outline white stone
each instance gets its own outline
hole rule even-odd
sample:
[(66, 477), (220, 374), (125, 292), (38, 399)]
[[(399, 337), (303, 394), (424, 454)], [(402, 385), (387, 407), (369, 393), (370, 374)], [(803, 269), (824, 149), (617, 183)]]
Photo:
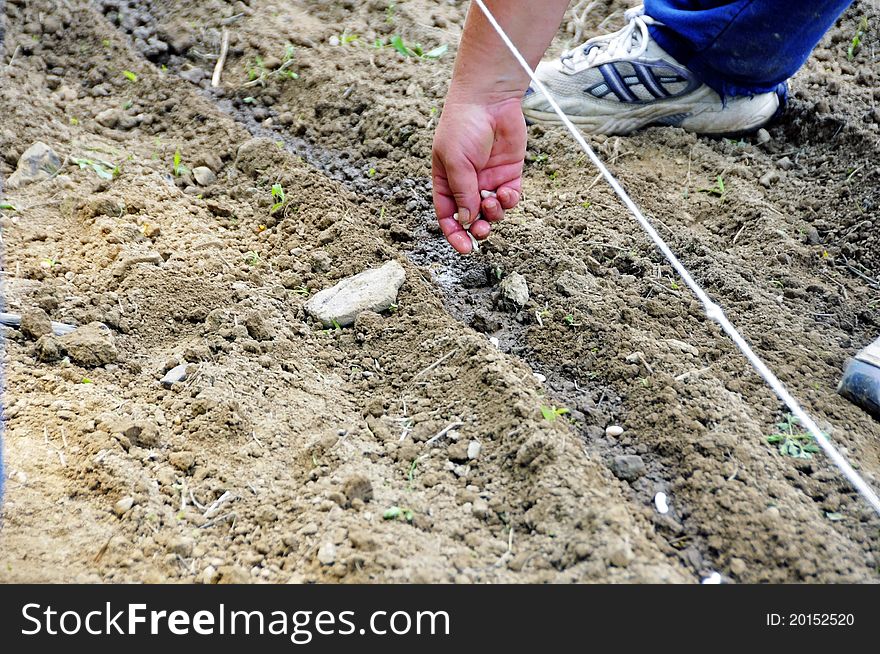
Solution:
[(325, 543), (318, 549), (317, 557), (319, 562), (324, 565), (332, 565), (336, 559), (336, 546), (332, 543)]
[(306, 311), (319, 320), (328, 328), (337, 324), (343, 327), (353, 324), (357, 315), (364, 311), (383, 312), (396, 303), (398, 291), (405, 279), (405, 272), (402, 266), (395, 261), (390, 261), (379, 268), (370, 269), (348, 278), (342, 280), (334, 286), (323, 290), (313, 296), (305, 305)]
[(624, 428), (620, 426), (615, 425), (611, 425), (606, 428), (605, 432), (607, 437), (618, 437), (624, 433)]
[(469, 442), (467, 450), (467, 455), (468, 459), (472, 460), (477, 458), (480, 454), (482, 446), (480, 442), (475, 440)]

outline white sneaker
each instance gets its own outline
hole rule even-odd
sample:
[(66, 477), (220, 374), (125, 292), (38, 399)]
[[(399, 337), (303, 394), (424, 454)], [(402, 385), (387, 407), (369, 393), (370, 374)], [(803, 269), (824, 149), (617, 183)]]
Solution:
[[(770, 121), (784, 106), (788, 87), (781, 83), (776, 91), (749, 96), (733, 96), (723, 101), (715, 91), (698, 80), (690, 71), (662, 49), (650, 36), (648, 25), (660, 25), (639, 6), (626, 12), (627, 25), (616, 33), (590, 39), (558, 60), (540, 63), (535, 73), (569, 118), (585, 132), (601, 134), (626, 134), (649, 125), (671, 125), (702, 134), (734, 135), (753, 131)], [(523, 113), (531, 123), (560, 123), (559, 118), (542, 94), (530, 86), (522, 102)]]

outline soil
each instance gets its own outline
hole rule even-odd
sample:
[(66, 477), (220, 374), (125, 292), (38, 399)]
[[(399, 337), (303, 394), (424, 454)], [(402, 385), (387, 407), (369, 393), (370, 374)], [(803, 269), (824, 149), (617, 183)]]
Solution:
[[(0, 537), (0, 580), (54, 582), (697, 582), (715, 570), (728, 582), (878, 582), (880, 521), (821, 454), (794, 459), (768, 440), (787, 413), (697, 303), (562, 131), (531, 126), (524, 200), (474, 256), (458, 257), (441, 238), (430, 207), (430, 147), (467, 5), (455, 0), (164, 2), (18, 0), (5, 2), (0, 93), (0, 175), (8, 178), (25, 148), (43, 140), (64, 162), (58, 175), (5, 194), (18, 211), (3, 210), (5, 310), (90, 327), (77, 344), (4, 327), (6, 493)], [(880, 14), (869, 2), (855, 2), (793, 81), (791, 106), (764, 138), (708, 139), (667, 127), (591, 141), (691, 270), (872, 486), (880, 487), (880, 424), (834, 393), (844, 362), (880, 332), (880, 192), (880, 96), (875, 48)], [(394, 258), (407, 274), (395, 307), (362, 315), (351, 329), (325, 329), (302, 310), (309, 294)], [(603, 2), (586, 19), (587, 35), (619, 27), (626, 4)], [(531, 300), (521, 308), (504, 301), (498, 282), (515, 271), (527, 279)], [(404, 57), (393, 47), (375, 47), (395, 35), (425, 51), (448, 44), (441, 58)], [(224, 29), (231, 34), (220, 88), (209, 84)], [(862, 15), (869, 19), (861, 51), (847, 52)], [(158, 380), (185, 361), (188, 376), (167, 388)], [(118, 174), (104, 180), (85, 159), (118, 165)], [(217, 181), (200, 187), (190, 170), (210, 167)], [(666, 492), (671, 510), (660, 515), (652, 499)], [(284, 205), (274, 209), (273, 184), (284, 189)], [(721, 175), (725, 193), (709, 193)], [(554, 52), (571, 36), (561, 29)]]

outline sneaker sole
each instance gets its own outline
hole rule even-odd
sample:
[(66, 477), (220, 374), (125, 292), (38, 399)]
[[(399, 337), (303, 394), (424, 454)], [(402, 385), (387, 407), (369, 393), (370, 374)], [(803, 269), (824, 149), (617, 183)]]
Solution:
[[(691, 95), (686, 99), (671, 99), (642, 105), (608, 114), (585, 116), (570, 115), (569, 119), (583, 131), (590, 134), (625, 135), (642, 128), (654, 125), (668, 125), (677, 126), (691, 132), (719, 136), (741, 135), (754, 131), (768, 123), (779, 114), (784, 107), (786, 88), (784, 83), (774, 92), (762, 94), (751, 98), (731, 98), (726, 106), (719, 112), (716, 101), (708, 102), (708, 98), (718, 98), (707, 86)], [(556, 112), (545, 112), (524, 108), (522, 113), (529, 122), (548, 125), (561, 124)], [(742, 109), (737, 111), (739, 105)]]

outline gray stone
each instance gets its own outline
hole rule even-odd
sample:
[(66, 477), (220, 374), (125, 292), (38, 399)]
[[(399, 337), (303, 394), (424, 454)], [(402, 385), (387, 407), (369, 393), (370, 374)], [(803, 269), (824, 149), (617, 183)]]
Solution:
[(385, 311), (396, 302), (398, 291), (405, 279), (405, 272), (402, 266), (395, 261), (390, 261), (379, 268), (367, 270), (351, 277), (342, 280), (334, 286), (323, 290), (316, 294), (306, 303), (305, 308), (308, 313), (319, 320), (327, 327), (333, 326), (334, 322), (342, 327), (353, 324), (357, 315), (364, 311)]
[(528, 303), (530, 296), (526, 279), (519, 273), (513, 272), (502, 280), (500, 284), (501, 297), (506, 304), (511, 305), (515, 308), (522, 308)]
[(187, 376), (187, 367), (189, 364), (185, 362), (172, 368), (161, 378), (160, 382), (164, 387), (169, 388), (176, 382), (181, 382), (186, 380)]
[(198, 184), (202, 186), (208, 186), (216, 182), (217, 179), (215, 173), (209, 168), (205, 166), (199, 166), (192, 169), (193, 176)]
[(96, 122), (101, 125), (110, 129), (114, 128), (119, 124), (122, 112), (116, 108), (110, 108), (98, 113), (95, 117)]
[(759, 179), (760, 184), (766, 188), (770, 188), (774, 184), (780, 180), (780, 175), (777, 171), (773, 170), (768, 170), (765, 174), (761, 176), (760, 181)]
[(645, 473), (646, 467), (642, 458), (637, 455), (624, 455), (617, 456), (613, 459), (611, 467), (612, 472), (619, 478), (628, 481), (635, 481)]
[(79, 328), (59, 339), (62, 346), (71, 360), (80, 365), (87, 367), (94, 367), (101, 366), (118, 361), (118, 352), (115, 345), (112, 333), (101, 323), (93, 322)]
[(9, 177), (6, 183), (6, 189), (15, 189), (27, 184), (47, 179), (56, 174), (61, 165), (59, 157), (49, 146), (41, 142), (36, 142), (27, 149), (18, 160), (16, 171)]

